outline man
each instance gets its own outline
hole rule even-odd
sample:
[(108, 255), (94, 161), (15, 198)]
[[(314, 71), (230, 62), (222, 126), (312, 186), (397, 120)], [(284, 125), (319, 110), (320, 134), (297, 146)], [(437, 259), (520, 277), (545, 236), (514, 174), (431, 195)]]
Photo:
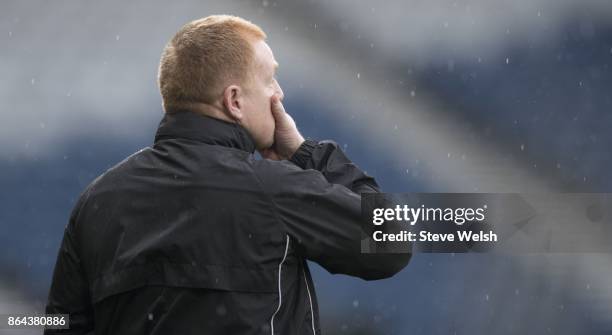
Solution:
[[(360, 192), (380, 192), (376, 182), (351, 162), (333, 141), (304, 140), (282, 105), (283, 93), (275, 77), (276, 62), (260, 28), (241, 18), (223, 15), (208, 17), (188, 23), (168, 43), (161, 58), (158, 78), (165, 114), (156, 133), (154, 144), (130, 156), (93, 181), (80, 196), (67, 225), (55, 268), (46, 312), (70, 314), (70, 333), (123, 334), (320, 334), (317, 300), (306, 259), (315, 261), (332, 273), (341, 273), (371, 280), (391, 277), (407, 264), (411, 254), (393, 255), (360, 254)], [(264, 159), (256, 159), (253, 154), (256, 149)]]

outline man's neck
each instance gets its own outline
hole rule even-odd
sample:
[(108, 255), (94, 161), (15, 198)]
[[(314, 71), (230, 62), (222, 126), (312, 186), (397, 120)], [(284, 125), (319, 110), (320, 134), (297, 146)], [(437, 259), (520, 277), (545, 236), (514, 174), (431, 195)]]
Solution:
[(185, 104), (182, 109), (191, 112), (204, 115), (218, 119), (224, 120), (224, 121), (232, 123), (236, 123), (237, 122), (229, 117), (224, 113), (222, 105), (217, 103), (213, 104), (195, 102), (193, 103)]

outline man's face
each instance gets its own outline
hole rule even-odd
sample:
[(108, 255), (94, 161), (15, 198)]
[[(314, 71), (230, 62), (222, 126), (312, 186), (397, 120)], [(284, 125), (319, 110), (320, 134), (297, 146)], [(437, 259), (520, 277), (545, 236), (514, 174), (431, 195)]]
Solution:
[(265, 41), (260, 40), (252, 44), (254, 51), (254, 59), (252, 71), (252, 77), (245, 93), (244, 108), (243, 106), (244, 116), (243, 125), (249, 132), (253, 138), (257, 149), (269, 148), (274, 142), (274, 138), (275, 122), (271, 110), (271, 97), (275, 94), (280, 94), (282, 100), (283, 92), (275, 78), (276, 70), (278, 64), (274, 58), (272, 51)]

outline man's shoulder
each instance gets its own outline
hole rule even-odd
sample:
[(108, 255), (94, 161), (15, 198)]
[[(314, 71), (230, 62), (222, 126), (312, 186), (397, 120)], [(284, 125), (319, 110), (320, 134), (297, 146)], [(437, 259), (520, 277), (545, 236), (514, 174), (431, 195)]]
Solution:
[(113, 165), (100, 175), (97, 179), (106, 176), (110, 177), (115, 175), (119, 173), (125, 169), (128, 169), (133, 163), (133, 162), (137, 161), (141, 159), (145, 156), (150, 155), (152, 151), (152, 147), (145, 147), (131, 154), (120, 161)]
[(153, 148), (145, 147), (131, 154), (105, 170), (90, 182), (81, 193), (80, 198), (88, 196), (92, 193), (103, 191), (107, 185), (116, 185), (119, 180), (133, 164), (134, 161), (141, 159), (143, 155), (148, 155)]

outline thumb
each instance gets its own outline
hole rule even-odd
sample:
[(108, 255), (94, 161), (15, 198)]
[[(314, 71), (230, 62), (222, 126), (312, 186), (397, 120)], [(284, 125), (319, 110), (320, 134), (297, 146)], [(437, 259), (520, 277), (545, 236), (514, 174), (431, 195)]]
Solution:
[(284, 106), (283, 105), (280, 99), (279, 95), (276, 94), (272, 96), (272, 104), (271, 108), (274, 115), (276, 117), (282, 116), (285, 112)]

